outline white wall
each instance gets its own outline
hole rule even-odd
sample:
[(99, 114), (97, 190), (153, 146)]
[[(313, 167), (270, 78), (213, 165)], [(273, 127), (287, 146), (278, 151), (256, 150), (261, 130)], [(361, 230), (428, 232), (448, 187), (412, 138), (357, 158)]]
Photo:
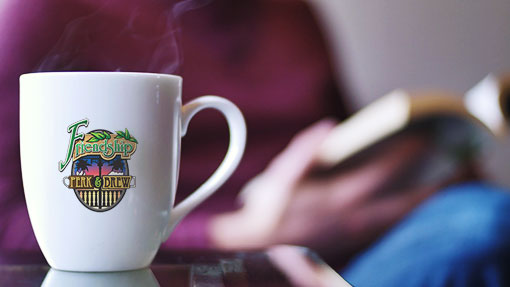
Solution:
[[(326, 32), (337, 69), (341, 71), (342, 80), (347, 82), (355, 107), (360, 107), (381, 95), (396, 88), (441, 88), (463, 93), (489, 73), (510, 72), (510, 0), (504, 0), (358, 0), (308, 0), (313, 7)], [(510, 137), (505, 140), (494, 143), (487, 143), (480, 164), (493, 180), (510, 187)]]
[(460, 92), (464, 92), (490, 72), (510, 71), (510, 0), (384, 0), (308, 0), (316, 9), (330, 40), (336, 63), (344, 72), (353, 93), (360, 105), (397, 87), (410, 88), (420, 88), (437, 87)]

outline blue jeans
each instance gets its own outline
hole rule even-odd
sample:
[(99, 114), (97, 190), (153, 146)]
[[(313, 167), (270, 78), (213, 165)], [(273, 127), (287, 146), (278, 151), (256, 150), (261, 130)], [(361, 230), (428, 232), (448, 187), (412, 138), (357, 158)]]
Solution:
[(363, 254), (351, 262), (341, 273), (344, 278), (355, 286), (510, 286), (510, 193), (504, 190), (481, 184), (467, 184), (446, 189), (433, 197), (418, 208), (390, 232)]

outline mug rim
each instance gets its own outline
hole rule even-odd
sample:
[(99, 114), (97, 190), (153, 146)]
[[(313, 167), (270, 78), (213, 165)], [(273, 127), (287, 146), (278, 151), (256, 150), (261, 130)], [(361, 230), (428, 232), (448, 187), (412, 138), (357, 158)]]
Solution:
[(35, 72), (25, 73), (20, 75), (19, 79), (30, 77), (53, 76), (78, 76), (82, 75), (83, 76), (87, 75), (89, 76), (98, 75), (121, 76), (146, 77), (166, 78), (175, 80), (182, 81), (182, 77), (177, 75), (170, 74), (143, 72), (116, 71), (53, 71), (51, 72)]

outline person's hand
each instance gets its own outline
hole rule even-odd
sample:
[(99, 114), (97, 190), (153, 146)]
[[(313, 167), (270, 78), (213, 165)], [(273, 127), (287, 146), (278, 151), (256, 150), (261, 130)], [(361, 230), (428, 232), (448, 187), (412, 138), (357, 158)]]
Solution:
[(396, 142), (386, 146), (369, 159), (356, 166), (326, 177), (309, 177), (310, 169), (314, 167), (314, 154), (335, 123), (330, 121), (322, 121), (303, 131), (294, 138), (285, 150), (270, 163), (266, 170), (250, 181), (243, 189), (240, 196), (244, 204), (240, 210), (216, 216), (209, 225), (210, 236), (216, 247), (227, 249), (243, 249), (262, 248), (276, 244), (292, 244), (308, 246), (319, 251), (334, 248), (352, 250), (372, 241), (401, 218), (438, 188), (437, 186), (423, 186), (381, 194), (381, 187), (414, 162), (413, 158), (427, 147), (423, 138), (415, 135), (400, 137)]

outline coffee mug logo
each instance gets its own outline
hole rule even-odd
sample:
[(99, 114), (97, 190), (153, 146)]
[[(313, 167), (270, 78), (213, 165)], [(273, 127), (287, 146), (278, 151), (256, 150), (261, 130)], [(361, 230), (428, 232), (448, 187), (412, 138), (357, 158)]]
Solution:
[(71, 175), (63, 178), (64, 186), (74, 190), (76, 196), (81, 203), (90, 210), (101, 212), (109, 210), (116, 206), (122, 199), (127, 189), (136, 187), (136, 177), (129, 175), (128, 161), (136, 150), (138, 142), (126, 127), (123, 131), (112, 132), (104, 129), (97, 129), (84, 134), (77, 131), (81, 127), (88, 127), (89, 119), (84, 119), (70, 125), (66, 131), (71, 135), (65, 161), (59, 161), (59, 171), (63, 172), (72, 160)]

